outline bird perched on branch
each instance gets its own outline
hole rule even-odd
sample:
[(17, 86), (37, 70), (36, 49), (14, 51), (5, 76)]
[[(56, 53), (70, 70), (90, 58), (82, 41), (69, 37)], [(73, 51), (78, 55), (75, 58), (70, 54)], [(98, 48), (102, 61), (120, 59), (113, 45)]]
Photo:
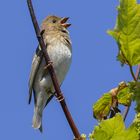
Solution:
[[(54, 68), (59, 84), (60, 86), (63, 81), (69, 69), (71, 62), (72, 52), (71, 43), (68, 30), (66, 29), (72, 24), (66, 23), (68, 19), (69, 18), (62, 18), (55, 16), (48, 16), (43, 22), (41, 26), (41, 31), (43, 32), (43, 36), (44, 42), (45, 42), (47, 47), (46, 51), (48, 52), (50, 59), (53, 63), (52, 64)], [(29, 83), (29, 104), (30, 104), (32, 96), (32, 91), (34, 94), (34, 99), (35, 105), (33, 119), (32, 124), (33, 128), (38, 129), (42, 132), (42, 119), (43, 111), (46, 106), (50, 100), (51, 100), (54, 95), (55, 92), (51, 78), (48, 70), (46, 64), (43, 54), (39, 46), (38, 47), (35, 54), (33, 58), (30, 76)]]

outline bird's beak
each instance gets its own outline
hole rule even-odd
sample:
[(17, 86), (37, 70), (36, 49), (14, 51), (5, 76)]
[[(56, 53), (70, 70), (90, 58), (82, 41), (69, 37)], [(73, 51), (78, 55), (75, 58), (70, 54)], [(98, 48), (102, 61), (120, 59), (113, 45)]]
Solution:
[(67, 23), (66, 23), (69, 18), (70, 17), (65, 17), (61, 19), (60, 22), (63, 27), (67, 28), (71, 26), (71, 24)]

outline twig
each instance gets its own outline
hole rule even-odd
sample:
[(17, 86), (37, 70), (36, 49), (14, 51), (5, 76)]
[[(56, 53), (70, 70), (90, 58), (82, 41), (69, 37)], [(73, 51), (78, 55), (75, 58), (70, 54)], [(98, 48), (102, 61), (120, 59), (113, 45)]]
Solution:
[[(139, 64), (136, 71), (136, 72), (135, 76), (134, 73), (132, 69), (132, 66), (130, 66), (130, 70), (131, 74), (132, 75), (134, 80), (137, 81), (138, 81), (139, 76), (140, 72), (140, 64)], [(125, 121), (129, 111), (130, 107), (130, 104), (128, 107), (127, 105), (123, 114), (123, 120)]]
[(127, 105), (123, 114), (123, 120), (125, 121), (129, 111), (130, 107), (130, 104), (128, 107)]
[(135, 75), (137, 82), (139, 77), (140, 71), (140, 63), (137, 68), (136, 75)]
[(133, 69), (131, 65), (129, 65), (130, 71), (131, 74), (135, 82), (136, 80), (137, 82), (137, 78), (136, 75), (134, 75)]
[[(33, 7), (32, 2), (31, 0), (27, 0), (28, 7), (30, 12), (31, 18), (33, 23), (37, 38), (43, 53), (43, 55), (45, 59), (47, 65), (50, 63), (48, 62), (52, 62), (51, 61), (48, 54), (46, 50), (46, 46), (43, 39), (42, 35), (41, 35), (39, 26), (35, 15)], [(63, 110), (68, 122), (75, 137), (75, 138), (80, 139), (80, 134), (74, 122), (70, 113), (66, 104), (65, 100), (63, 99), (64, 100), (60, 101), (61, 106)], [(52, 66), (48, 67), (49, 72), (51, 76), (52, 80), (56, 93), (58, 97), (62, 97), (62, 93), (60, 88), (58, 82), (53, 66), (51, 65)]]

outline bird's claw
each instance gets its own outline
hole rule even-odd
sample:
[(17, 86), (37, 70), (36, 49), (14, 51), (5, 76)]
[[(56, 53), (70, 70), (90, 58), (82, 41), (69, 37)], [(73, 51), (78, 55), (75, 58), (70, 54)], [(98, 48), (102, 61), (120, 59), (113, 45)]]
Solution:
[(64, 99), (64, 97), (62, 93), (58, 96), (56, 96), (56, 100), (59, 102), (63, 101)]
[(47, 68), (53, 65), (53, 64), (52, 60), (51, 62), (50, 60), (48, 63), (44, 68), (45, 70), (49, 69)]

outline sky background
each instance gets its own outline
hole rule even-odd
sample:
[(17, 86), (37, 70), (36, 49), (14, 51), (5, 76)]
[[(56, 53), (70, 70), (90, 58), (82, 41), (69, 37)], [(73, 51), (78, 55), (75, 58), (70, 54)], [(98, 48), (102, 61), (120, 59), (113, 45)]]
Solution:
[[(73, 53), (73, 61), (69, 72), (62, 86), (62, 90), (64, 93), (65, 98), (74, 120), (80, 132), (88, 135), (93, 129), (97, 122), (92, 115), (92, 106), (95, 101), (102, 96), (102, 94), (117, 86), (119, 82), (124, 80), (129, 82), (132, 78), (127, 66), (122, 68), (116, 58), (118, 50), (115, 41), (105, 32), (109, 29), (113, 28), (115, 24), (117, 12), (115, 7), (119, 4), (119, 0), (108, 0), (104, 1), (98, 0), (92, 1), (94, 0), (68, 0), (70, 1), (62, 0), (61, 1), (55, 0), (34, 0), (33, 2), (36, 14), (39, 24), (40, 24), (46, 15), (70, 16), (69, 22), (73, 24), (69, 29), (72, 41)], [(53, 140), (57, 139), (64, 140), (73, 140), (73, 135), (71, 129), (70, 129), (63, 112), (59, 103), (54, 98), (44, 111), (43, 122), (44, 131), (42, 135), (31, 127), (32, 121), (34, 102), (29, 106), (27, 102), (28, 98), (28, 82), (32, 58), (38, 43), (35, 34), (27, 6), (26, 0), (15, 0), (11, 1), (7, 0), (2, 0), (0, 6), (0, 44), (1, 42), (0, 61), (1, 66), (0, 73), (0, 93), (1, 96), (0, 101), (0, 138), (4, 140), (10, 140), (8, 139), (19, 140)], [(128, 126), (134, 117), (133, 107), (130, 109), (129, 115), (126, 121), (126, 125)]]

